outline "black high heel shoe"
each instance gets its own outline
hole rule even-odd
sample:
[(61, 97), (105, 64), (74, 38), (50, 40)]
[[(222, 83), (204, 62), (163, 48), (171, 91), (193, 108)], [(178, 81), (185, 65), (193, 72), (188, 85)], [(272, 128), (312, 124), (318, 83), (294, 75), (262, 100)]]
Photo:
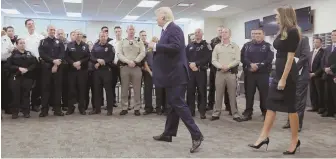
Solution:
[(300, 140), (299, 139), (296, 145), (296, 147), (293, 152), (287, 151), (283, 152), (284, 155), (294, 155), (297, 149), (299, 149), (301, 144)]
[(250, 147), (255, 149), (259, 149), (261, 147), (265, 144), (267, 145), (266, 150), (267, 152), (269, 142), (270, 142), (269, 138), (268, 137), (265, 139), (257, 145), (251, 144), (247, 145)]

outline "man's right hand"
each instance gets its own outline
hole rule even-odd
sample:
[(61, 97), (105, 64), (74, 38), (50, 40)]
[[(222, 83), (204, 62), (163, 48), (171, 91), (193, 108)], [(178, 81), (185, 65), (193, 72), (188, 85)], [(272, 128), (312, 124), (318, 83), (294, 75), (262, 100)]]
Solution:
[(60, 65), (62, 61), (60, 60), (62, 59), (56, 59), (52, 61), (54, 62), (53, 63), (57, 65), (58, 67)]
[(59, 67), (55, 64), (52, 68), (52, 73), (56, 73), (58, 68)]
[(134, 61), (130, 61), (128, 64), (128, 66), (133, 68), (134, 66), (135, 68), (135, 62)]
[(98, 69), (100, 65), (101, 64), (97, 63), (93, 66), (97, 69)]
[(28, 70), (25, 68), (19, 67), (19, 71), (23, 74), (27, 72)]
[(315, 76), (315, 73), (311, 73), (309, 74), (311, 79), (313, 77)]
[(250, 64), (251, 68), (252, 73), (253, 72), (257, 71), (258, 67), (256, 64), (252, 63)]

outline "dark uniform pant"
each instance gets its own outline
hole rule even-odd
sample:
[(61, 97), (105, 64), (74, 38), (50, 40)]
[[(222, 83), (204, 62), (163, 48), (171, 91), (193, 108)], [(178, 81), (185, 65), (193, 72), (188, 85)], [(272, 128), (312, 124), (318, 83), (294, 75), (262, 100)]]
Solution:
[(160, 112), (157, 111), (161, 111), (162, 114), (163, 112), (167, 112), (167, 108), (166, 110), (167, 107), (166, 92), (165, 88), (163, 88), (155, 87), (156, 103), (156, 109), (157, 113), (161, 113)]
[[(9, 72), (5, 67), (6, 61), (1, 61), (1, 92), (3, 92), (2, 95), (1, 105), (2, 109), (4, 109), (6, 113), (9, 113), (10, 111), (11, 96), (10, 89), (8, 85), (9, 79)], [(9, 93), (6, 93), (7, 92)]]
[(313, 77), (310, 81), (310, 97), (313, 110), (318, 110), (323, 108), (323, 95), (322, 97), (324, 85), (323, 80), (319, 77)]
[(72, 71), (68, 72), (68, 86), (69, 94), (68, 92), (69, 98), (68, 96), (69, 100), (68, 103), (69, 109), (75, 109), (74, 104), (77, 103), (77, 96), (79, 99), (78, 98), (79, 102), (78, 108), (80, 111), (84, 111), (85, 110), (86, 102), (87, 83), (88, 75), (88, 70), (78, 70), (76, 71)]
[(117, 103), (116, 96), (117, 98), (116, 93), (116, 86), (119, 78), (119, 81), (121, 81), (120, 78), (120, 68), (118, 67), (113, 67), (112, 70), (113, 73), (112, 78), (112, 88), (114, 91), (113, 90), (114, 100), (114, 104), (115, 104)]
[(244, 112), (244, 115), (247, 116), (251, 116), (253, 113), (254, 97), (256, 92), (256, 88), (258, 88), (260, 100), (260, 109), (263, 114), (266, 112), (266, 100), (268, 95), (269, 81), (269, 74), (267, 73), (258, 73), (246, 72), (246, 78), (248, 82), (246, 85), (246, 108)]
[(30, 112), (30, 92), (32, 88), (33, 83), (33, 79), (30, 79), (22, 76), (18, 77), (11, 76), (9, 80), (9, 86), (11, 90), (12, 94), (12, 103), (11, 105), (13, 114), (17, 114), (19, 113), (19, 109), (23, 109), (22, 110), (24, 114), (29, 114)]
[[(68, 103), (70, 99), (68, 98), (70, 97), (69, 93), (70, 89), (69, 91), (69, 86), (70, 84), (68, 83), (70, 79), (69, 72), (69, 67), (68, 65), (63, 67), (63, 73), (62, 78), (63, 76), (62, 89), (62, 107), (68, 107), (69, 105), (69, 103)], [(78, 92), (78, 91), (79, 90), (75, 91)], [(76, 102), (77, 104), (77, 101)]]
[(113, 91), (115, 91), (116, 90), (112, 90), (112, 71), (109, 67), (109, 69), (101, 68), (103, 69), (95, 70), (93, 73), (93, 79), (94, 83), (93, 87), (94, 91), (93, 90), (94, 96), (94, 105), (93, 107), (97, 110), (95, 111), (100, 111), (101, 109), (102, 104), (103, 88), (105, 89), (107, 102), (107, 109), (108, 111), (112, 111), (113, 110), (114, 100)]
[(36, 106), (40, 106), (41, 104), (41, 77), (42, 77), (41, 72), (42, 70), (41, 65), (39, 62), (36, 66), (36, 68), (34, 70), (35, 76), (34, 83), (35, 83), (33, 88), (32, 89), (31, 100), (31, 104), (33, 107)]
[(178, 127), (180, 118), (186, 126), (190, 133), (193, 140), (199, 140), (202, 135), (199, 129), (191, 115), (190, 109), (189, 108), (185, 102), (185, 96), (187, 85), (177, 85), (179, 86), (175, 86), (167, 88), (166, 89), (168, 104), (169, 104), (171, 108), (167, 116), (164, 133), (163, 134), (167, 136), (176, 136), (177, 134)]
[[(41, 75), (42, 75), (41, 82), (41, 86), (42, 92), (41, 90), (42, 102), (42, 112), (47, 113), (49, 109), (49, 100), (52, 100), (52, 106), (54, 107), (54, 111), (57, 112), (61, 112), (61, 104), (62, 90), (63, 84), (62, 86), (63, 78), (63, 70), (62, 66), (59, 66), (57, 71), (56, 73), (52, 73), (50, 68), (46, 67), (47, 66), (42, 66), (42, 70)], [(50, 92), (53, 91), (52, 93)]]
[[(94, 86), (93, 77), (93, 71), (88, 71), (87, 85), (86, 96), (86, 105), (85, 110), (89, 109), (88, 108), (89, 103), (90, 103), (89, 101), (91, 101), (92, 108), (93, 107), (94, 109), (94, 95), (93, 90), (94, 92), (93, 84)], [(90, 99), (90, 89), (91, 91), (91, 100)]]
[(153, 86), (152, 77), (149, 72), (145, 71), (143, 71), (144, 81), (144, 93), (145, 107), (145, 111), (150, 112), (152, 112), (154, 108), (153, 107), (152, 102), (152, 98)]
[(325, 104), (325, 113), (326, 111), (328, 116), (333, 116), (335, 114), (336, 110), (336, 84), (333, 82), (333, 78), (329, 76), (328, 76), (325, 82), (325, 91), (324, 95), (325, 99), (323, 100), (327, 101), (323, 104)]
[(296, 108), (298, 113), (299, 119), (299, 124), (300, 128), (302, 128), (304, 115), (305, 109), (306, 109), (308, 92), (308, 86), (309, 82), (308, 79), (301, 79), (299, 78), (297, 82), (296, 91)]
[(199, 99), (197, 100), (201, 103), (198, 103), (199, 108), (198, 109), (201, 115), (205, 115), (206, 107), (206, 95), (207, 89), (206, 91), (207, 82), (206, 77), (207, 79), (207, 72), (202, 70), (203, 71), (194, 71), (190, 72), (190, 79), (188, 83), (187, 96), (187, 104), (189, 107), (191, 111), (192, 115), (195, 115), (195, 98), (196, 88), (197, 88)]

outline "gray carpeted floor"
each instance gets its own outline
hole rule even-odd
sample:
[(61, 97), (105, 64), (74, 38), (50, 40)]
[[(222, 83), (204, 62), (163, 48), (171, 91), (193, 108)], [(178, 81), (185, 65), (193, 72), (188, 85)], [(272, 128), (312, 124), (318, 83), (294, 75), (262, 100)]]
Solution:
[[(165, 121), (165, 116), (150, 115), (137, 117), (133, 115), (133, 111), (124, 117), (119, 116), (120, 109), (115, 109), (113, 116), (109, 117), (105, 116), (105, 111), (102, 115), (86, 116), (82, 116), (77, 113), (71, 116), (59, 117), (52, 116), (50, 111), (50, 116), (45, 118), (39, 118), (37, 113), (32, 113), (32, 118), (28, 119), (20, 118), (16, 120), (12, 120), (10, 115), (3, 115), (1, 135), (1, 157), (8, 158), (35, 158), (42, 157), (46, 158), (53, 157), (96, 157), (140, 157), (144, 158), (153, 157), (225, 157), (285, 157), (281, 154), (288, 146), (290, 139), (290, 131), (281, 129), (286, 119), (286, 113), (278, 113), (277, 120), (272, 131), (270, 138), (270, 143), (267, 153), (264, 146), (261, 150), (253, 150), (246, 146), (249, 143), (253, 143), (258, 136), (262, 125), (262, 118), (260, 114), (257, 101), (255, 107), (255, 113), (252, 121), (240, 123), (234, 122), (227, 112), (223, 111), (220, 121), (200, 120), (198, 115), (195, 119), (201, 130), (205, 138), (198, 153), (190, 154), (189, 149), (191, 145), (190, 135), (181, 121), (178, 136), (174, 138), (172, 143), (158, 142), (153, 141), (152, 136), (162, 133)], [(336, 157), (336, 120), (333, 118), (321, 118), (317, 114), (307, 112), (304, 121), (304, 128), (300, 136), (302, 142), (301, 151), (294, 157)], [(239, 102), (240, 111), (243, 108), (245, 101), (240, 97)]]

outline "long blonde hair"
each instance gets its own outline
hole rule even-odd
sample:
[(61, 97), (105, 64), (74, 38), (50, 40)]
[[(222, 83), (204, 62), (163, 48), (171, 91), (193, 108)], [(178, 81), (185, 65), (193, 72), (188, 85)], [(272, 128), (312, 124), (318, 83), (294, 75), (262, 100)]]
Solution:
[(281, 40), (286, 40), (288, 36), (287, 31), (292, 28), (296, 27), (299, 33), (299, 37), (301, 38), (301, 29), (298, 25), (297, 21), (296, 14), (295, 10), (290, 6), (284, 6), (282, 7), (276, 9), (276, 10), (279, 16), (280, 25), (280, 29), (278, 33), (281, 37)]

